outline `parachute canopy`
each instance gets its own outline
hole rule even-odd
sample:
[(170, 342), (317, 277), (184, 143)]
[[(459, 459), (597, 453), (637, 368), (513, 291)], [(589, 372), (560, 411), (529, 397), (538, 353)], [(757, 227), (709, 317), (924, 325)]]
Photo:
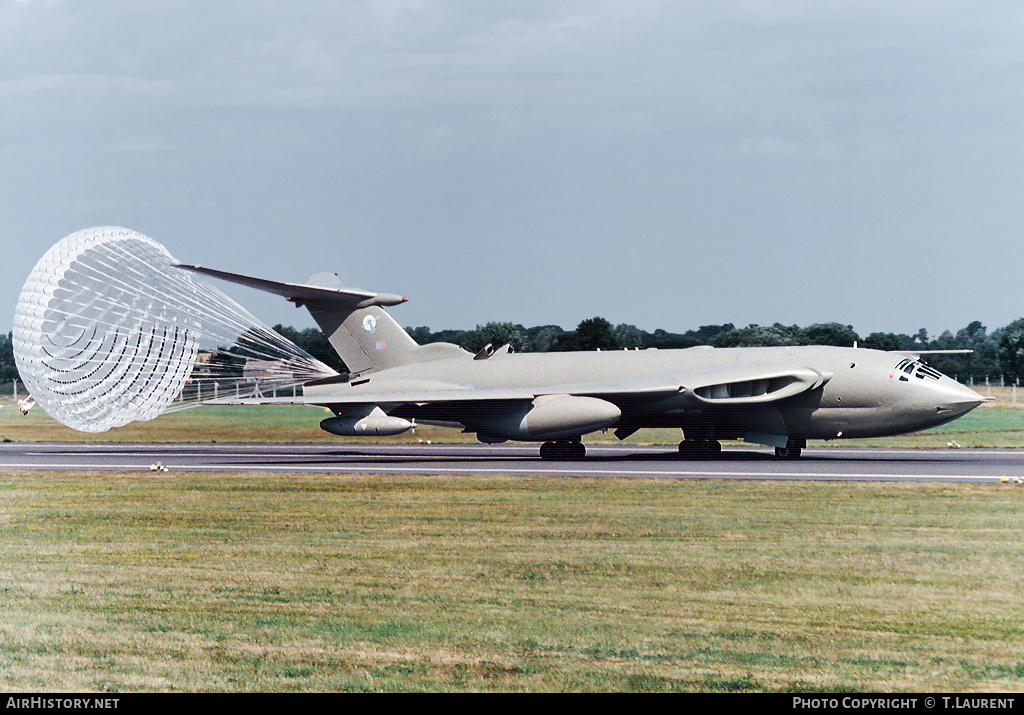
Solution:
[(140, 233), (119, 227), (96, 227), (71, 234), (53, 246), (36, 265), (22, 289), (14, 316), (13, 345), (18, 369), (33, 398), (46, 412), (65, 425), (81, 431), (99, 432), (134, 421), (150, 420), (163, 412), (193, 406), (218, 397), (263, 394), (337, 373), (272, 330), (215, 287), (195, 275), (174, 267), (178, 263), (162, 245)]

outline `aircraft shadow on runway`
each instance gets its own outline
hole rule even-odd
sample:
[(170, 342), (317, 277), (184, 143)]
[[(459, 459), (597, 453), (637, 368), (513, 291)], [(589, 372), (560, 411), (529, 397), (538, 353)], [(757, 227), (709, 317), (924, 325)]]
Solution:
[(402, 465), (401, 464), (436, 464), (445, 462), (480, 465), (516, 462), (534, 463), (539, 462), (553, 465), (627, 463), (639, 462), (660, 463), (775, 463), (794, 466), (801, 463), (816, 462), (886, 462), (945, 463), (950, 459), (908, 451), (895, 456), (890, 453), (882, 455), (866, 451), (862, 454), (805, 454), (797, 459), (780, 459), (771, 453), (744, 450), (724, 451), (719, 456), (702, 458), (682, 454), (669, 448), (664, 451), (624, 451), (611, 454), (606, 450), (592, 452), (582, 459), (555, 459), (543, 460), (534, 452), (509, 452), (479, 451), (460, 448), (447, 450), (442, 453), (427, 452), (418, 454), (392, 453), (376, 450), (343, 448), (336, 450), (318, 451), (296, 454), (263, 455), (251, 458), (228, 457), (217, 461), (226, 465), (241, 465), (257, 463), (279, 466), (290, 465), (327, 464), (332, 463), (350, 465), (354, 463)]
[[(956, 461), (985, 462), (993, 458), (973, 453), (908, 450), (845, 450), (834, 452), (819, 449), (807, 452), (797, 459), (779, 459), (772, 452), (748, 449), (726, 449), (719, 456), (702, 458), (681, 454), (673, 448), (591, 447), (589, 455), (579, 460), (542, 460), (534, 449), (463, 445), (402, 446), (392, 445), (359, 445), (345, 446), (301, 445), (169, 444), (96, 444), (36, 445), (26, 443), (18, 445), (5, 445), (4, 458), (11, 459), (19, 455), (24, 459), (43, 454), (62, 458), (63, 468), (89, 468), (91, 459), (100, 457), (143, 458), (186, 465), (201, 462), (208, 468), (219, 466), (257, 470), (261, 467), (346, 466), (365, 464), (369, 466), (434, 465), (443, 464), (485, 466), (517, 464), (535, 466), (539, 463), (555, 466), (644, 463), (653, 464), (715, 464), (772, 463), (791, 468), (810, 463), (945, 464)], [(238, 448), (245, 448), (246, 454), (238, 454)]]

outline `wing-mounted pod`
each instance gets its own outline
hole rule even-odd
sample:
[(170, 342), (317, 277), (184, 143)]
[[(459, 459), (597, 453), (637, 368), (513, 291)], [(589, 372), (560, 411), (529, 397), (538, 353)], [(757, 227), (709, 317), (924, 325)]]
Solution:
[(413, 422), (401, 418), (389, 416), (376, 406), (366, 406), (362, 409), (320, 421), (320, 428), (330, 433), (342, 436), (391, 436), (403, 433), (416, 426)]
[(681, 392), (704, 404), (725, 406), (734, 405), (754, 405), (771, 403), (822, 387), (833, 377), (833, 373), (825, 373), (809, 368), (803, 368), (779, 370), (738, 367), (731, 370), (720, 371), (703, 382), (698, 379), (694, 386), (683, 388)]
[(490, 414), (467, 425), (467, 431), (476, 431), (482, 441), (491, 442), (513, 439), (538, 441), (576, 437), (607, 427), (615, 423), (621, 415), (621, 410), (615, 405), (599, 398), (564, 394), (544, 394), (529, 402), (503, 410), (495, 410)]

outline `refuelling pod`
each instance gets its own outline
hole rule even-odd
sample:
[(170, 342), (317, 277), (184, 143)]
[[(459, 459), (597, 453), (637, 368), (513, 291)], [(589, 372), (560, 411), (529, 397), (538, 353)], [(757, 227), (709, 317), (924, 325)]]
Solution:
[(470, 426), (468, 431), (478, 432), (478, 439), (485, 442), (500, 442), (508, 439), (543, 441), (577, 437), (612, 425), (621, 417), (621, 411), (617, 406), (607, 401), (591, 397), (558, 394), (539, 396), (530, 404), (513, 411), (496, 415), (484, 422)]
[(377, 406), (367, 413), (341, 415), (320, 421), (320, 429), (341, 436), (389, 436), (403, 433), (416, 426), (413, 422), (401, 418), (388, 416)]

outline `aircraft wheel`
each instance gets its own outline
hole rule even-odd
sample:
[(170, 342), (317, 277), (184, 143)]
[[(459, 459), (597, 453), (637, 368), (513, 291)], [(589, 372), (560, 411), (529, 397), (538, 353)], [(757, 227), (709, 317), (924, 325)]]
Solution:
[(684, 440), (679, 443), (678, 448), (681, 455), (691, 458), (700, 459), (710, 459), (720, 457), (722, 449), (721, 444), (716, 440)]
[(551, 459), (568, 460), (583, 459), (586, 454), (586, 447), (581, 441), (554, 441), (543, 443), (540, 448), (540, 457), (543, 459)]
[(788, 447), (775, 447), (775, 453), (776, 457), (784, 459), (795, 459), (801, 457), (802, 449), (798, 447)]

